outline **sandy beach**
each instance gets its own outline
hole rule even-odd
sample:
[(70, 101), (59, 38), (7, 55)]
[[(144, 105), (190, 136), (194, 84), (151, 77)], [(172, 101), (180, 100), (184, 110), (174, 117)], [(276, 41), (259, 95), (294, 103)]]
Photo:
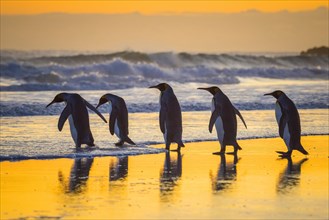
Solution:
[[(282, 219), (329, 219), (329, 95), (328, 91), (329, 55), (329, 9), (328, 0), (307, 1), (303, 0), (285, 1), (281, 0), (209, 1), (194, 0), (138, 1), (91, 0), (71, 1), (0, 0), (0, 220), (61, 219)], [(300, 136), (304, 154), (294, 151), (290, 159), (281, 159), (277, 152), (287, 152), (286, 144), (301, 149), (299, 141)], [(223, 143), (239, 144), (243, 149), (234, 155), (232, 146), (227, 146), (225, 155), (213, 155), (221, 149), (218, 139)], [(182, 152), (166, 151), (165, 143), (178, 143)], [(171, 150), (177, 149), (177, 144), (171, 144)]]
[[(218, 142), (207, 142), (187, 143), (181, 154), (175, 152), (123, 157), (103, 157), (72, 159), (5, 161), (1, 162), (1, 219), (36, 218), (92, 219), (233, 219), (328, 219), (328, 141), (329, 135), (321, 136), (302, 136), (302, 143), (311, 155), (306, 157), (298, 152), (294, 152), (291, 160), (277, 158), (276, 150), (286, 151), (285, 146), (282, 140), (278, 138), (243, 140), (238, 141), (243, 149), (236, 158), (232, 154), (220, 157), (211, 154), (219, 148)], [(163, 144), (152, 147), (162, 148)], [(232, 150), (229, 146), (228, 151)]]

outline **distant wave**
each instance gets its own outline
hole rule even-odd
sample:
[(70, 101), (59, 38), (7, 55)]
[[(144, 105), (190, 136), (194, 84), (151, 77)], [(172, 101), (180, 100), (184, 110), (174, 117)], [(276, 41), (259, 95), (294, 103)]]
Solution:
[[(47, 115), (59, 115), (63, 109), (63, 105), (54, 105), (50, 108), (45, 108), (46, 104), (42, 103), (19, 103), (9, 102), (11, 103), (4, 102), (0, 102), (0, 117), (13, 116), (24, 116)], [(241, 110), (260, 110), (273, 109), (273, 103), (253, 102), (244, 102), (242, 101), (234, 105)], [(140, 104), (130, 104), (128, 107), (128, 111), (131, 113), (146, 112), (156, 112), (160, 109), (158, 103), (150, 103), (146, 104), (142, 103)], [(209, 111), (209, 103), (182, 102), (181, 107), (182, 111)], [(323, 100), (316, 100), (310, 101), (306, 100), (306, 101), (302, 103), (298, 103), (297, 107), (300, 109), (325, 109), (329, 107)], [(108, 114), (107, 106), (101, 106), (100, 110), (104, 115)], [(94, 113), (90, 111), (91, 114), (95, 114)]]
[(87, 90), (122, 89), (136, 87), (144, 87), (164, 81), (173, 81), (181, 83), (195, 82), (217, 84), (239, 84), (239, 77), (290, 78), (303, 79), (328, 79), (328, 68), (329, 58), (325, 56), (265, 56), (243, 55), (215, 54), (167, 53), (145, 53), (124, 51), (110, 54), (91, 54), (51, 56), (19, 56), (15, 57), (12, 53), (1, 53), (1, 80), (7, 83), (1, 83), (0, 87), (1, 91), (32, 91), (55, 90)]

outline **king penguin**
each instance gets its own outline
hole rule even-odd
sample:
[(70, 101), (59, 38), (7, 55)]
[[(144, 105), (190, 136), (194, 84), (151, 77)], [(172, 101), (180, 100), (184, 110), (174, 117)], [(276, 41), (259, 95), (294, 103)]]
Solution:
[(151, 88), (156, 88), (160, 90), (160, 108), (159, 119), (160, 129), (164, 136), (165, 143), (166, 145), (166, 149), (168, 150), (170, 149), (170, 145), (173, 141), (178, 144), (176, 151), (180, 151), (180, 148), (185, 146), (182, 141), (182, 119), (181, 108), (172, 88), (168, 84), (164, 83), (157, 84), (159, 85), (148, 87)]
[(236, 115), (238, 115), (242, 121), (245, 127), (248, 128), (242, 116), (239, 111), (235, 108), (227, 96), (217, 87), (213, 86), (208, 88), (197, 88), (208, 91), (213, 95), (211, 111), (212, 112), (209, 123), (209, 131), (211, 134), (214, 124), (215, 124), (217, 132), (217, 136), (221, 146), (220, 152), (216, 152), (212, 154), (224, 154), (226, 150), (226, 145), (234, 145), (234, 155), (239, 150), (243, 149), (238, 145), (236, 138), (237, 134), (237, 122)]
[(107, 123), (105, 119), (98, 110), (84, 99), (78, 94), (72, 93), (61, 93), (56, 95), (52, 102), (47, 105), (47, 108), (54, 103), (65, 102), (66, 105), (60, 116), (58, 123), (58, 130), (61, 131), (63, 127), (66, 120), (69, 119), (71, 135), (75, 143), (76, 148), (80, 148), (82, 144), (86, 144), (89, 146), (94, 146), (94, 140), (90, 129), (88, 112), (86, 106), (93, 111), (98, 114), (105, 123)]
[(109, 93), (104, 95), (99, 99), (99, 102), (96, 108), (107, 102), (109, 102), (109, 112), (110, 116), (109, 121), (109, 129), (112, 136), (115, 133), (119, 140), (120, 141), (115, 144), (117, 146), (121, 146), (126, 142), (130, 144), (135, 145), (135, 144), (128, 136), (129, 133), (128, 128), (128, 111), (124, 99), (118, 96)]
[(276, 118), (279, 128), (279, 135), (284, 141), (289, 151), (285, 152), (277, 151), (280, 155), (280, 157), (287, 158), (291, 156), (293, 150), (297, 150), (304, 154), (304, 155), (308, 155), (308, 153), (303, 147), (300, 142), (301, 136), (301, 130), (300, 119), (298, 111), (295, 105), (291, 99), (289, 99), (287, 95), (283, 92), (279, 90), (277, 90), (271, 93), (264, 94), (263, 96), (270, 95), (277, 99), (275, 109), (275, 114)]

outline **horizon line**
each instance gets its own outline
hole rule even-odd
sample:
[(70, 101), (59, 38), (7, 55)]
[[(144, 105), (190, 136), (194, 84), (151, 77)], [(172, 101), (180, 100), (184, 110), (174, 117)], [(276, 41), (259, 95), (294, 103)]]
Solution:
[(116, 12), (117, 13), (110, 13), (112, 12), (107, 13), (101, 12), (102, 13), (92, 12), (63, 12), (59, 11), (39, 13), (34, 13), (18, 14), (12, 13), (8, 14), (4, 13), (4, 14), (0, 13), (0, 16), (29, 16), (52, 15), (131, 15), (136, 14), (134, 15), (151, 16), (166, 16), (189, 15), (214, 15), (218, 14), (229, 15), (247, 13), (260, 13), (264, 14), (289, 13), (300, 13), (321, 10), (329, 10), (329, 6), (323, 5), (310, 9), (292, 10), (286, 9), (282, 9), (275, 11), (267, 11), (259, 9), (254, 8), (233, 12), (226, 12), (222, 11), (214, 12), (197, 12), (189, 11), (181, 12), (167, 11), (151, 13), (146, 13), (138, 11), (124, 12), (120, 13)]

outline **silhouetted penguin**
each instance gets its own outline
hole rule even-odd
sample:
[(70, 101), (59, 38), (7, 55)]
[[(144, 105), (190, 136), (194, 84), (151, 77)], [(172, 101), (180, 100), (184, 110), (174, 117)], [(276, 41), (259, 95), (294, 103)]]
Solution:
[(229, 99), (219, 88), (214, 86), (215, 87), (203, 88), (197, 88), (204, 90), (209, 91), (213, 96), (211, 109), (212, 113), (209, 124), (209, 130), (211, 134), (214, 124), (215, 124), (217, 132), (218, 139), (220, 143), (221, 147), (221, 152), (216, 152), (213, 154), (221, 154), (225, 153), (226, 149), (226, 145), (234, 145), (234, 153), (242, 149), (238, 144), (236, 139), (237, 133), (237, 124), (236, 113), (240, 118), (247, 129), (247, 126), (242, 116), (238, 110), (234, 107)]
[(128, 111), (124, 99), (118, 96), (109, 93), (104, 95), (100, 98), (100, 99), (98, 104), (96, 108), (107, 102), (109, 102), (109, 112), (110, 116), (109, 121), (109, 129), (112, 136), (115, 133), (119, 140), (120, 141), (115, 144), (117, 146), (121, 146), (126, 142), (130, 144), (135, 145), (135, 144), (128, 136), (129, 133), (128, 128)]
[(64, 125), (65, 121), (69, 118), (70, 129), (71, 131), (71, 135), (75, 143), (77, 148), (81, 148), (81, 144), (86, 144), (89, 146), (94, 146), (94, 140), (90, 129), (88, 112), (86, 106), (92, 110), (100, 116), (106, 124), (105, 119), (97, 109), (85, 100), (78, 94), (72, 93), (61, 93), (56, 95), (53, 101), (47, 105), (47, 107), (55, 103), (62, 102), (66, 102), (66, 105), (60, 116), (58, 123), (58, 128), (60, 132)]
[(279, 128), (279, 135), (284, 141), (288, 149), (288, 152), (283, 152), (277, 151), (281, 157), (290, 157), (293, 150), (297, 150), (306, 155), (309, 153), (303, 148), (300, 141), (301, 137), (301, 130), (300, 119), (298, 111), (293, 101), (289, 99), (287, 95), (283, 92), (279, 90), (263, 95), (271, 95), (277, 99), (276, 103), (275, 112), (276, 118)]
[(170, 145), (173, 141), (178, 144), (177, 151), (179, 151), (181, 147), (185, 147), (182, 141), (182, 119), (181, 108), (172, 88), (168, 84), (164, 83), (157, 84), (159, 85), (148, 87), (151, 88), (155, 88), (159, 89), (161, 93), (160, 96), (160, 107), (159, 120), (161, 132), (163, 133), (166, 145), (166, 149), (168, 150), (170, 149)]

